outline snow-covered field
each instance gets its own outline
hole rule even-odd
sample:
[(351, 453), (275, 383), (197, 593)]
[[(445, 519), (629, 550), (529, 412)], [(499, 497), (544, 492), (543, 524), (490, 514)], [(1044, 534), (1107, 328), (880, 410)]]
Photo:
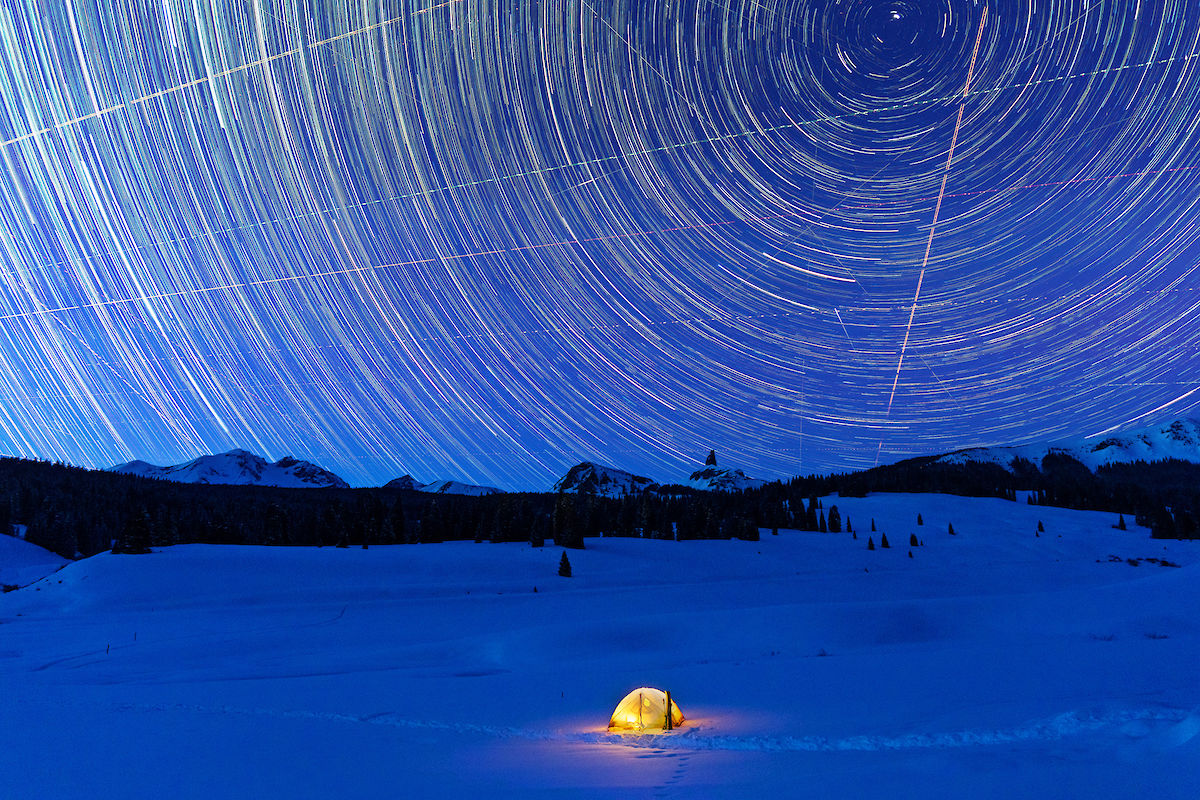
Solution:
[(7, 586), (22, 586), (35, 581), (69, 563), (66, 559), (14, 536), (0, 534), (0, 584)]
[[(143, 556), (105, 554), (70, 565), (0, 599), (0, 798), (675, 798), (1196, 798), (1200, 792), (1200, 543), (1153, 542), (1145, 529), (1113, 530), (1114, 515), (936, 495), (880, 495), (835, 501), (859, 535), (764, 531), (762, 542), (667, 542), (599, 538), (569, 554), (575, 578), (556, 576), (561, 549), (465, 543), (344, 549), (179, 546)], [(604, 730), (615, 702), (638, 684), (669, 688), (689, 720), (672, 734), (621, 737)], [(867, 551), (867, 537), (887, 533), (892, 548)], [(908, 558), (910, 532), (925, 540)]]

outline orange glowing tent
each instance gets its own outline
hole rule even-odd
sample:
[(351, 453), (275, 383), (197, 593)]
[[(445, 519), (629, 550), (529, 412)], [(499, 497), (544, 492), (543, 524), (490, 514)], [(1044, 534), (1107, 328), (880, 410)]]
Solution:
[(661, 730), (670, 730), (680, 725), (685, 718), (678, 706), (671, 698), (670, 692), (648, 687), (640, 687), (628, 693), (619, 703), (611, 716), (609, 726), (610, 730), (639, 732)]

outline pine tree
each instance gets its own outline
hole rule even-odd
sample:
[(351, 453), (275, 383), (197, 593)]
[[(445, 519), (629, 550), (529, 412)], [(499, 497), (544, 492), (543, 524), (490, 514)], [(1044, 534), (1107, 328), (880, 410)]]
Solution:
[(558, 575), (564, 577), (572, 577), (572, 568), (566, 552), (564, 549), (561, 557), (558, 569)]
[(871, 531), (874, 532), (876, 531), (876, 524), (874, 518), (872, 518), (871, 521)]
[(915, 547), (919, 546), (918, 540), (915, 534), (910, 534), (910, 538), (909, 543), (910, 547)]
[(881, 534), (881, 548), (890, 548), (890, 545), (886, 536), (886, 533)]
[(913, 554), (911, 550), (909, 550), (908, 553), (908, 558), (912, 559), (913, 558)]
[(1127, 526), (1122, 513), (1122, 515), (1119, 515), (1119, 519), (1117, 524), (1116, 529), (1124, 531), (1127, 530)]
[(1039, 532), (1045, 532), (1044, 523), (1040, 520), (1038, 521), (1037, 530)]
[(853, 529), (850, 518), (851, 517), (847, 516), (846, 523), (846, 531), (853, 533)]
[(824, 533), (828, 531), (825, 515), (822, 510), (819, 517), (818, 531)]
[(875, 550), (875, 546), (872, 537), (868, 537), (868, 544), (867, 549), (872, 551)]
[(832, 505), (828, 514), (828, 531), (836, 533), (841, 532), (841, 520), (840, 513), (836, 505)]
[(948, 527), (948, 531), (949, 535), (956, 535), (952, 522), (950, 522)]
[(922, 515), (918, 512), (916, 524), (919, 526), (923, 526), (923, 520)]

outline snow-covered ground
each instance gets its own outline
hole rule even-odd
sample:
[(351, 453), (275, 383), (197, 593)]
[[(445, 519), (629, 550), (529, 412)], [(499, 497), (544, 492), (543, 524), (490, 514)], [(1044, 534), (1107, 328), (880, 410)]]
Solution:
[[(469, 543), (341, 549), (180, 546), (141, 556), (106, 554), (75, 563), (0, 601), (0, 798), (113, 798), (550, 798), (1195, 798), (1200, 784), (1200, 544), (1152, 541), (1145, 529), (1113, 530), (1114, 515), (936, 495), (880, 495), (857, 499), (832, 499), (859, 535), (765, 531), (762, 542), (665, 542), (600, 538), (569, 554), (575, 578), (556, 576), (561, 549)], [(688, 719), (678, 732), (638, 737), (609, 735), (604, 727), (617, 700), (639, 684), (670, 689)], [(892, 548), (866, 550), (882, 532)], [(925, 540), (908, 558), (910, 532)]]
[(59, 569), (70, 562), (63, 558), (38, 546), (11, 535), (0, 535), (0, 584), (7, 586), (23, 586), (33, 582)]

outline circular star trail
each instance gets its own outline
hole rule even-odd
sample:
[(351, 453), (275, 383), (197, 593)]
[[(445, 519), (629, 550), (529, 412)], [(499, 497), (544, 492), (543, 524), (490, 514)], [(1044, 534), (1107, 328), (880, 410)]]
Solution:
[(162, 464), (234, 447), (311, 459), (364, 486), (406, 473), (539, 490), (583, 458), (677, 481), (711, 448), (750, 474), (769, 478), (853, 468), (970, 445), (1056, 438), (1185, 415), (1200, 402), (1198, 255), (1200, 251), (1200, 12), (1182, 0), (1142, 3), (1071, 0), (704, 0), (650, 4), (623, 0), (205, 3), (166, 0), (135, 4), (17, 2), (0, 9), (0, 416), (0, 452), (100, 467), (137, 457)]

